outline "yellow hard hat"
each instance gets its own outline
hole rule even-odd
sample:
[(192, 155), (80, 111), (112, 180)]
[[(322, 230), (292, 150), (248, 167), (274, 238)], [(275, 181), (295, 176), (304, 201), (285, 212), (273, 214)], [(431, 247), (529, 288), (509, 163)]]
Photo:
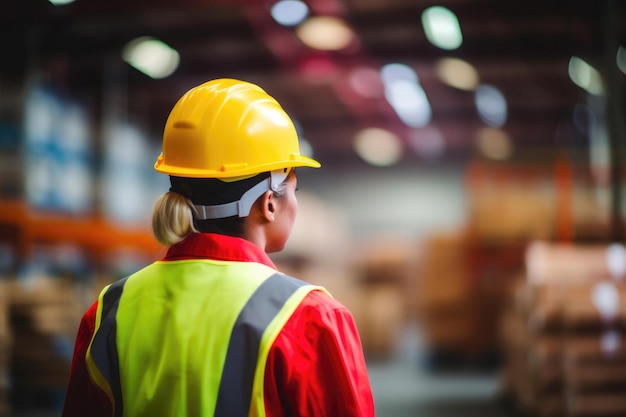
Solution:
[(263, 172), (293, 167), (320, 167), (320, 162), (300, 154), (297, 132), (292, 121), (276, 100), (255, 84), (233, 79), (215, 79), (193, 88), (184, 94), (174, 106), (167, 120), (163, 135), (162, 152), (154, 166), (157, 171), (174, 176), (194, 178), (230, 178), (257, 174)]

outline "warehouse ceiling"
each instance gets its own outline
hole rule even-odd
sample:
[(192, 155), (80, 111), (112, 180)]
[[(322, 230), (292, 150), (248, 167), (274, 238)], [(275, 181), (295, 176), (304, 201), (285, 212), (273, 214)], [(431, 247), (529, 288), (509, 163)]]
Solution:
[[(343, 18), (357, 35), (351, 46), (336, 52), (316, 52), (299, 41), (293, 28), (279, 26), (270, 16), (271, 1), (161, 0), (79, 0), (64, 6), (54, 6), (46, 0), (1, 0), (0, 28), (3, 57), (0, 61), (0, 77), (5, 86), (24, 82), (24, 74), (41, 74), (83, 98), (97, 111), (114, 108), (124, 117), (145, 126), (157, 140), (170, 108), (184, 91), (197, 84), (215, 77), (236, 77), (258, 83), (277, 98), (294, 118), (319, 159), (327, 165), (364, 164), (353, 152), (354, 135), (364, 127), (379, 127), (395, 132), (405, 145), (401, 163), (424, 163), (429, 157), (462, 160), (475, 153), (477, 133), (486, 126), (477, 113), (474, 93), (447, 86), (436, 77), (434, 69), (441, 58), (459, 57), (476, 67), (481, 83), (498, 88), (507, 100), (508, 116), (503, 128), (517, 149), (576, 145), (572, 119), (576, 105), (588, 101), (587, 94), (570, 80), (567, 66), (572, 55), (579, 56), (613, 81), (607, 91), (623, 96), (621, 73), (613, 68), (616, 47), (626, 44), (626, 8), (620, 8), (618, 0), (536, 0), (514, 1), (492, 0), (308, 0), (311, 15), (328, 15)], [(356, 73), (363, 77), (389, 63), (402, 63), (415, 70), (432, 108), (432, 118), (427, 127), (410, 128), (401, 122), (385, 99), (377, 80), (370, 80), (367, 90), (358, 94), (353, 87)], [(121, 50), (132, 38), (152, 35), (179, 51), (181, 59), (177, 72), (165, 79), (153, 80), (126, 64), (121, 58)], [(464, 36), (460, 48), (448, 52), (429, 44), (421, 24), (421, 12), (433, 5), (445, 6), (457, 15)], [(427, 151), (442, 148), (442, 153)]]

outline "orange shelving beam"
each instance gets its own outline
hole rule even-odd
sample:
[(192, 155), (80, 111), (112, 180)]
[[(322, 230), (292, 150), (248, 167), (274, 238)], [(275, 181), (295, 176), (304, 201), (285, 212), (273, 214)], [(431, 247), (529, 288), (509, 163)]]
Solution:
[(132, 248), (141, 252), (157, 256), (164, 253), (164, 247), (157, 242), (152, 235), (148, 226), (126, 227), (116, 226), (100, 216), (78, 216), (34, 210), (21, 201), (0, 201), (0, 226), (16, 229), (12, 234), (17, 240), (18, 251), (22, 254), (26, 253), (31, 245), (41, 243), (70, 243), (84, 248), (99, 256), (120, 248)]

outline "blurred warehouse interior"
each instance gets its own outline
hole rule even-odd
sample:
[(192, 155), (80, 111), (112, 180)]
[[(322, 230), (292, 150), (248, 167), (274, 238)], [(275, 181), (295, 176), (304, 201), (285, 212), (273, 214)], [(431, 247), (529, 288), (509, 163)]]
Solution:
[(322, 169), (300, 171), (299, 218), (286, 250), (271, 256), (284, 271), (325, 286), (354, 312), (368, 359), (373, 364), (391, 360), (414, 330), (420, 332), (420, 346), (412, 346), (416, 369), (495, 371), (500, 391), (517, 412), (539, 416), (626, 415), (626, 348), (622, 342), (626, 316), (623, 186), (624, 168), (624, 79), (626, 71), (626, 7), (618, 0), (583, 1), (415, 0), (241, 0), (119, 1), (25, 0), (0, 2), (0, 234), (0, 417), (36, 404), (56, 411), (62, 401), (75, 332), (81, 316), (101, 287), (160, 257), (164, 250), (150, 237), (149, 218), (153, 200), (169, 187), (168, 179), (153, 172), (167, 115), (178, 97), (193, 86), (216, 77), (240, 78), (259, 84), (281, 103), (299, 127), (303, 148), (322, 163)]

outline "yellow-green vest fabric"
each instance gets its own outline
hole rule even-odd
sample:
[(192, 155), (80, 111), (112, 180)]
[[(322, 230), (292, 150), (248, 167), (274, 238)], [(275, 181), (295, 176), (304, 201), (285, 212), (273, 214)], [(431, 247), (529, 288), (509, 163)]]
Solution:
[(95, 331), (87, 353), (87, 365), (91, 377), (107, 394), (114, 405), (114, 416), (150, 417), (199, 416), (265, 416), (263, 391), (265, 365), (270, 348), (282, 328), (305, 296), (312, 290), (322, 289), (285, 275), (260, 263), (205, 260), (159, 261), (128, 277), (104, 288), (99, 297)]

